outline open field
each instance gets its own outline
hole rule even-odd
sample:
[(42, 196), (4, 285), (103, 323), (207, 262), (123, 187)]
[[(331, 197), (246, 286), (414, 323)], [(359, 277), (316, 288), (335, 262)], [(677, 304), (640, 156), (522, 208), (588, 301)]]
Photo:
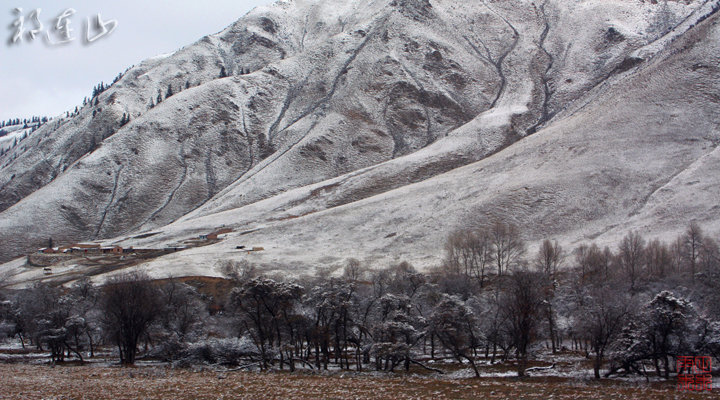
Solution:
[(699, 399), (720, 398), (718, 392), (693, 393), (676, 391), (673, 383), (646, 383), (597, 382), (556, 378), (533, 378), (518, 380), (514, 378), (436, 379), (414, 376), (335, 373), (328, 375), (318, 375), (205, 370), (195, 371), (158, 366), (127, 368), (88, 365), (84, 366), (50, 366), (19, 364), (0, 364), (1, 399), (241, 399), (245, 398), (280, 399), (411, 399), (422, 398), (445, 399), (478, 399), (482, 398), (503, 399), (537, 398), (574, 399)]

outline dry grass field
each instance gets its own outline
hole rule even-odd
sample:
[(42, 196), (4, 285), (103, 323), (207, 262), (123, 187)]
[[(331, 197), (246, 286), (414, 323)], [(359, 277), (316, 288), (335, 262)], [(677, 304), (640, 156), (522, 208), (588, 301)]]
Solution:
[(701, 399), (720, 398), (718, 391), (701, 393), (678, 392), (672, 383), (655, 384), (612, 382), (608, 381), (598, 382), (553, 378), (533, 378), (522, 380), (511, 378), (451, 379), (435, 379), (413, 376), (334, 374), (324, 375), (290, 374), (286, 373), (222, 372), (207, 369), (195, 371), (158, 366), (126, 368), (90, 365), (82, 366), (57, 366), (18, 364), (0, 364), (0, 398), (5, 399), (397, 399), (611, 399)]

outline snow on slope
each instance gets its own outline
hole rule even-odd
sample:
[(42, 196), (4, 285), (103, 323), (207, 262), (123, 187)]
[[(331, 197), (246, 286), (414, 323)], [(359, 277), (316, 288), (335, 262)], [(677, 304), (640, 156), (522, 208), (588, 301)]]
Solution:
[[(11, 155), (15, 160), (0, 172), (0, 246), (2, 260), (32, 249), (50, 236), (61, 242), (113, 237), (123, 245), (164, 246), (228, 224), (248, 234), (233, 233), (226, 243), (167, 256), (152, 264), (158, 270), (194, 263), (201, 272), (213, 267), (218, 258), (239, 256), (233, 244), (263, 245), (269, 251), (251, 255), (259, 262), (287, 268), (334, 264), (352, 255), (372, 263), (407, 259), (426, 266), (437, 261), (445, 232), (472, 215), (509, 216), (531, 227), (527, 237), (534, 240), (547, 234), (568, 238), (613, 234), (612, 228), (628, 216), (607, 206), (616, 202), (628, 207), (645, 202), (650, 190), (702, 155), (714, 131), (703, 99), (700, 115), (672, 98), (654, 103), (629, 97), (619, 110), (616, 104), (629, 88), (646, 96), (664, 96), (666, 90), (637, 84), (638, 76), (654, 76), (657, 61), (626, 65), (629, 55), (661, 40), (664, 48), (673, 44), (665, 35), (708, 2), (698, 1), (655, 4), (640, 1), (454, 2), (443, 0), (343, 1), (285, 1), (252, 12), (228, 28), (166, 57), (149, 60), (131, 69), (93, 105), (82, 109), (77, 117), (56, 121), (34, 135), (34, 151)], [(664, 129), (675, 125), (656, 122), (668, 109), (681, 108), (678, 128), (692, 126), (686, 141), (658, 132), (659, 149), (674, 155), (667, 163), (659, 153), (638, 150), (647, 144), (635, 131), (659, 124)], [(149, 109), (158, 93), (190, 84), (190, 88)], [(163, 232), (152, 238), (120, 240), (149, 229)], [(576, 183), (596, 179), (600, 196)], [(130, 112), (132, 123), (119, 127), (120, 115)], [(221, 67), (236, 75), (219, 80)], [(547, 149), (546, 140), (568, 151)], [(677, 74), (695, 84), (683, 69)], [(639, 164), (632, 156), (650, 156)], [(652, 174), (642, 169), (654, 164)], [(604, 151), (615, 157), (597, 157)]]
[[(611, 74), (631, 50), (659, 38), (660, 34), (649, 27), (658, 24), (657, 10), (648, 4), (633, 2), (550, 2), (543, 7), (518, 6), (509, 2), (481, 3), (479, 13), (477, 5), (435, 2), (432, 8), (442, 22), (440, 26), (433, 26), (433, 33), (444, 32), (450, 37), (441, 44), (454, 47), (465, 46), (476, 62), (499, 70), (494, 73), (502, 78), (503, 87), (496, 87), (495, 97), (488, 96), (494, 106), (481, 113), (460, 128), (450, 132), (433, 143), (407, 156), (370, 167), (370, 173), (375, 177), (365, 180), (372, 184), (359, 187), (349, 201), (386, 191), (482, 158), (522, 136), (543, 122), (543, 115), (549, 117), (569, 104)], [(266, 188), (289, 188), (297, 183), (288, 183), (286, 171), (293, 167), (301, 173), (312, 171), (314, 180), (321, 175), (315, 165), (303, 166), (303, 160), (287, 157), (283, 159), (272, 159), (272, 165), (261, 164), (188, 216), (192, 217), (239, 207), (261, 199)], [(540, 92), (543, 79), (552, 87), (552, 98), (546, 100)], [(610, 29), (623, 32), (628, 38), (605, 39)], [(542, 34), (545, 22), (552, 27), (547, 34), (548, 49), (543, 49)], [(616, 16), (612, 23), (596, 17), (603, 12)], [(472, 98), (486, 91), (476, 91), (464, 96)], [(679, 5), (677, 12), (686, 15), (688, 10)], [(546, 50), (555, 55), (550, 58), (542, 55)], [(543, 78), (542, 68), (551, 67)], [(403, 59), (392, 51), (392, 59)], [(455, 58), (462, 50), (450, 52)], [(434, 34), (431, 44), (440, 41)], [(408, 22), (403, 21), (402, 29), (407, 29)], [(348, 97), (357, 99), (356, 91)], [(423, 26), (409, 31), (422, 31)]]
[[(589, 239), (613, 246), (630, 229), (637, 229), (643, 234), (668, 240), (695, 219), (713, 234), (720, 232), (720, 191), (716, 175), (720, 160), (717, 146), (720, 142), (720, 115), (716, 113), (720, 74), (717, 59), (720, 52), (720, 27), (717, 16), (700, 25), (634, 74), (627, 75), (585, 108), (481, 161), (423, 181), (353, 203), (302, 215), (342, 191), (342, 177), (234, 210), (182, 221), (160, 229), (158, 235), (143, 240), (131, 239), (117, 242), (124, 245), (159, 246), (192, 237), (225, 224), (237, 230), (220, 244), (185, 251), (160, 258), (144, 266), (156, 276), (179, 275), (220, 275), (219, 264), (226, 259), (245, 259), (284, 273), (302, 274), (323, 266), (338, 265), (352, 256), (376, 267), (405, 259), (421, 267), (435, 265), (442, 256), (442, 244), (447, 231), (466, 224), (485, 224), (498, 217), (514, 221), (524, 228), (526, 239), (535, 242), (551, 236), (570, 246)], [(234, 249), (236, 245), (263, 246), (265, 251), (246, 255)]]
[(25, 129), (23, 125), (13, 125), (15, 126), (10, 126), (0, 129), (4, 134), (3, 136), (0, 136), (0, 149), (7, 151), (11, 149), (13, 145), (20, 142), (30, 134), (32, 130), (32, 126)]

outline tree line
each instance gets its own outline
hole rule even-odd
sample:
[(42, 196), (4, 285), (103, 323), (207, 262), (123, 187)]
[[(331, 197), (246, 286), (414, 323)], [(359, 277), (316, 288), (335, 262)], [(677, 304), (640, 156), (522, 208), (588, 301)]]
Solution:
[[(5, 121), (0, 121), (0, 128), (11, 126), (23, 125), (25, 130), (31, 125), (41, 125), (49, 121), (48, 117), (32, 116), (34, 117), (22, 119), (19, 118), (9, 119)], [(0, 136), (2, 136), (1, 132)]]
[(648, 376), (648, 369), (665, 378), (676, 372), (675, 357), (683, 355), (707, 355), (720, 358), (720, 270), (717, 244), (694, 223), (670, 246), (657, 240), (648, 241), (635, 231), (627, 234), (614, 249), (586, 243), (566, 252), (556, 241), (544, 240), (535, 251), (528, 251), (517, 226), (497, 221), (486, 228), (460, 229), (448, 234), (443, 265), (420, 272), (407, 262), (376, 270), (351, 259), (333, 274), (325, 273), (293, 279), (263, 275), (250, 263), (229, 261), (221, 267), (228, 279), (226, 289), (211, 293), (176, 279), (153, 281), (140, 270), (115, 276), (99, 287), (86, 277), (65, 288), (39, 283), (21, 291), (5, 291), (0, 306), (0, 335), (19, 338), (23, 346), (34, 346), (49, 352), (53, 362), (92, 357), (99, 347), (114, 348), (122, 364), (133, 364), (139, 357), (159, 359), (180, 365), (209, 364), (256, 367), (263, 369), (328, 369), (394, 371), (421, 368), (443, 373), (428, 361), (451, 358), (470, 367), (480, 377), (481, 363), (508, 363), (514, 365), (520, 377), (528, 371), (528, 362), (539, 353), (579, 353), (592, 360), (595, 377), (637, 373)]

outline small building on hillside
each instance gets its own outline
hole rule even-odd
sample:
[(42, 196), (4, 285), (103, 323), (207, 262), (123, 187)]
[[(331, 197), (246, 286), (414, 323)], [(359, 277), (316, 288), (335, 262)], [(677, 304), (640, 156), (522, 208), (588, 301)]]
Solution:
[(79, 243), (72, 245), (70, 248), (70, 252), (75, 253), (99, 253), (101, 250), (101, 245), (99, 244), (86, 244)]
[(265, 248), (263, 247), (256, 246), (249, 248), (242, 246), (244, 248), (241, 250), (247, 253), (260, 252), (265, 251)]
[(167, 253), (176, 252), (181, 251), (187, 249), (187, 247), (181, 246), (175, 246), (173, 247), (167, 247), (163, 250)]
[(106, 247), (102, 247), (100, 251), (104, 254), (114, 254), (119, 255), (123, 253), (123, 248), (119, 246), (110, 246)]
[(209, 240), (218, 240), (219, 236), (227, 234), (233, 232), (233, 230), (229, 228), (221, 228), (209, 234), (205, 235), (200, 235), (200, 239)]

